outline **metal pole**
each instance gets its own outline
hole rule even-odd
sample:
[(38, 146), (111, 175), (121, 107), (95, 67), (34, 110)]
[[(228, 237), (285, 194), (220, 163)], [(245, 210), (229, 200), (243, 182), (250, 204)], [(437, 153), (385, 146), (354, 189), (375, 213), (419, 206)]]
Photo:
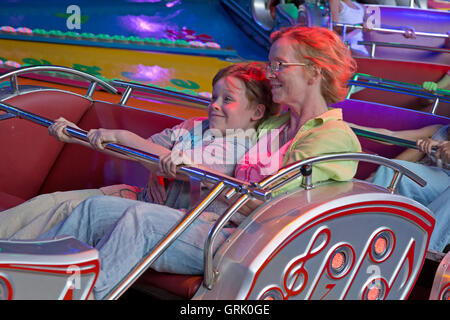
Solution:
[(192, 223), (217, 196), (222, 192), (225, 187), (224, 183), (220, 182), (203, 201), (192, 210), (160, 241), (153, 250), (116, 288), (107, 296), (106, 300), (113, 300), (119, 298), (122, 293), (137, 280), (138, 277), (149, 268), (152, 263), (180, 236), (182, 232), (186, 230)]

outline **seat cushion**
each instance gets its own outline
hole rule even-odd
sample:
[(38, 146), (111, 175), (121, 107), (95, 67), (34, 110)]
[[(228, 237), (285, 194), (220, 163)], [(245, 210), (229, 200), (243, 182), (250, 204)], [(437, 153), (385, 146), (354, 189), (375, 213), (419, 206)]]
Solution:
[(18, 205), (24, 202), (25, 200), (21, 198), (14, 195), (12, 195), (8, 193), (0, 191), (0, 211), (6, 210), (13, 207)]
[[(19, 118), (0, 121), (0, 144), (2, 152), (0, 159), (0, 190), (21, 198), (28, 199), (36, 196), (62, 148), (63, 144), (48, 134), (47, 128)], [(17, 107), (32, 112), (49, 119), (56, 119), (60, 116), (77, 123), (92, 103), (87, 99), (70, 93), (47, 91), (39, 91), (28, 93), (10, 98), (4, 102)]]
[(182, 299), (191, 299), (197, 291), (201, 284), (203, 280), (203, 276), (197, 275), (189, 275), (173, 274), (158, 272), (152, 270), (148, 270), (136, 281), (136, 285), (142, 288), (156, 288), (166, 292)]

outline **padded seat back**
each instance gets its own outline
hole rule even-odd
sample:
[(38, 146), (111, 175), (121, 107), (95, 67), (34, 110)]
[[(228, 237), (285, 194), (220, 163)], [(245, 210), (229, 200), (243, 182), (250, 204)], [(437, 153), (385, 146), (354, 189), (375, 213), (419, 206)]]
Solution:
[[(50, 171), (41, 189), (40, 193), (102, 187), (115, 184), (123, 183), (131, 185), (142, 186), (146, 184), (148, 177), (148, 170), (138, 163), (133, 161), (127, 161), (111, 156), (106, 155), (86, 147), (74, 144), (66, 144), (58, 157), (56, 162)], [(94, 128), (123, 129), (131, 131), (143, 137), (148, 137), (165, 129), (174, 126), (183, 120), (166, 115), (128, 107), (124, 107), (105, 102), (95, 101), (92, 106), (79, 122), (79, 127), (85, 130)]]
[[(449, 68), (448, 65), (433, 64), (429, 63), (391, 60), (376, 58), (377, 59), (361, 58), (356, 57), (358, 72), (390, 80), (415, 84), (421, 86), (424, 81), (432, 81), (437, 82), (443, 77)], [(364, 89), (351, 95), (352, 99), (367, 101), (393, 106), (402, 107), (415, 110), (419, 110), (426, 106), (426, 102), (424, 98), (394, 92), (382, 91), (376, 89), (364, 88)], [(436, 114), (449, 117), (450, 115), (450, 104), (446, 103), (440, 102), (436, 110)]]
[[(0, 121), (0, 146), (1, 150), (0, 165), (0, 191), (26, 200), (37, 195), (49, 171), (64, 145), (49, 135), (46, 128), (22, 119), (13, 118)], [(26, 93), (4, 100), (4, 102), (50, 119), (55, 119), (61, 116), (75, 123), (79, 121), (91, 104), (91, 101), (81, 96), (66, 92), (46, 90)]]

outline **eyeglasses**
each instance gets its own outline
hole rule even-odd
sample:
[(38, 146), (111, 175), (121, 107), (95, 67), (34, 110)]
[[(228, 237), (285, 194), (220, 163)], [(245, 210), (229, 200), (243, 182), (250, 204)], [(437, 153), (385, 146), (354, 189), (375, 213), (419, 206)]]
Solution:
[(275, 73), (279, 71), (281, 67), (288, 66), (305, 66), (308, 64), (304, 63), (286, 63), (284, 62), (276, 61), (274, 62), (269, 62), (267, 66), (267, 72), (271, 71), (271, 72)]

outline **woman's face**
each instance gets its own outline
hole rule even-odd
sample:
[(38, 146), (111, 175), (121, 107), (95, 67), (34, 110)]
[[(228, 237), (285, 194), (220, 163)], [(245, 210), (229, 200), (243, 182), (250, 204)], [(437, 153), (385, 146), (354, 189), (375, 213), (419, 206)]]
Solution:
[[(308, 81), (308, 73), (305, 69), (305, 66), (294, 65), (288, 66), (281, 65), (279, 71), (275, 72), (271, 71), (269, 67), (266, 76), (270, 81), (273, 101), (280, 104), (290, 106), (301, 104), (303, 100)], [(295, 52), (294, 48), (291, 44), (295, 41), (288, 38), (280, 38), (273, 43), (270, 49), (269, 56), (269, 63), (303, 63), (308, 62), (299, 60), (298, 56)]]
[(226, 76), (217, 81), (213, 89), (211, 102), (208, 108), (208, 116), (210, 123), (210, 128), (220, 130), (225, 135), (227, 129), (241, 129), (246, 130), (255, 127), (255, 120), (259, 118), (256, 113), (256, 109), (250, 107), (250, 103), (246, 94), (246, 87), (241, 79), (230, 76)]

